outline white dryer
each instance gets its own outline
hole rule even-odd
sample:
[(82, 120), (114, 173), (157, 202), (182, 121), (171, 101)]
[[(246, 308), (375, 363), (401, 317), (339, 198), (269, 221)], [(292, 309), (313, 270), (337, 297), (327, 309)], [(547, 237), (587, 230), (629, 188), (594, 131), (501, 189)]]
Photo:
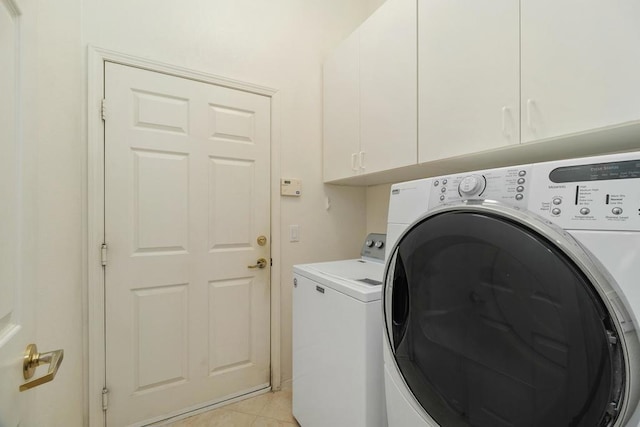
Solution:
[(293, 415), (303, 427), (387, 427), (385, 408), (382, 353), (382, 340), (383, 320), (381, 304), (381, 295), (384, 267), (385, 235), (372, 233), (368, 235), (361, 252), (362, 259), (357, 259), (299, 265), (294, 266), (293, 313), (293, 396), (292, 407)]
[(640, 314), (640, 153), (621, 154), (526, 165), (451, 175), (393, 185), (390, 198), (387, 259), (383, 297), (386, 333), (384, 350), (385, 380), (388, 418), (390, 427), (457, 426), (491, 427), (512, 426), (563, 426), (605, 427), (639, 426), (640, 350), (637, 327)]

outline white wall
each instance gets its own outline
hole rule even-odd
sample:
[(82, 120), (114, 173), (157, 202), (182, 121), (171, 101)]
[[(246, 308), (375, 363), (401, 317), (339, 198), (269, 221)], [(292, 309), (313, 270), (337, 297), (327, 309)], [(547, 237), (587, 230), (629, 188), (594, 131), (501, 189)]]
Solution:
[(384, 185), (379, 185), (367, 187), (366, 194), (366, 221), (367, 233), (386, 233), (388, 213), (391, 184), (382, 184)]
[(369, 15), (374, 12), (377, 8), (383, 4), (386, 0), (366, 0), (365, 2), (365, 6), (367, 11), (367, 15)]
[(82, 115), (84, 102), (83, 83), (84, 78), (81, 43), (81, 0), (61, 0), (57, 1), (29, 0), (33, 6), (29, 9), (37, 13), (36, 58), (35, 63), (37, 104), (32, 114), (35, 118), (28, 126), (35, 128), (37, 155), (36, 227), (37, 253), (33, 265), (37, 272), (36, 301), (38, 321), (35, 341), (40, 352), (63, 348), (66, 353), (55, 381), (30, 391), (35, 397), (36, 406), (33, 410), (34, 426), (83, 426), (84, 393), (83, 370), (83, 291), (82, 274), (84, 205), (83, 200), (85, 153)]
[[(322, 84), (321, 65), (326, 54), (362, 22), (382, 0), (191, 0), (182, 2), (150, 0), (61, 0), (57, 1), (33, 0), (38, 6), (38, 119), (36, 123), (38, 138), (38, 255), (34, 263), (38, 271), (39, 349), (65, 348), (65, 359), (56, 381), (37, 390), (36, 426), (79, 426), (87, 423), (83, 361), (86, 329), (84, 308), (83, 257), (86, 249), (83, 235), (86, 224), (86, 48), (87, 44), (278, 89), (281, 94), (281, 176), (300, 178), (303, 182), (303, 196), (298, 199), (283, 199), (281, 208), (282, 246), (281, 257), (273, 254), (282, 269), (282, 371), (284, 380), (291, 377), (291, 272), (292, 264), (357, 256), (366, 231), (365, 216), (366, 190), (362, 188), (323, 186), (321, 177), (322, 111)], [(301, 242), (288, 243), (288, 224), (300, 224)], [(325, 210), (325, 196), (330, 198), (331, 209)], [(100, 399), (93, 389), (90, 399)]]

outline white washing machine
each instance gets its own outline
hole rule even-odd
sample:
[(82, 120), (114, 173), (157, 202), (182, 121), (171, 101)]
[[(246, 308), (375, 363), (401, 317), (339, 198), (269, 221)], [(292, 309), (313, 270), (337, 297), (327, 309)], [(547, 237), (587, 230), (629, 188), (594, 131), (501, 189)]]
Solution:
[(525, 165), (450, 175), (393, 185), (390, 197), (387, 261), (383, 294), (385, 329), (384, 364), (388, 418), (390, 427), (457, 426), (491, 427), (512, 426), (585, 426), (639, 426), (640, 359), (637, 320), (640, 315), (640, 152)]
[(293, 311), (293, 390), (292, 413), (302, 427), (383, 427), (387, 425), (385, 408), (382, 353), (383, 318), (381, 304), (381, 293), (384, 268), (385, 234), (370, 234), (364, 243), (360, 259), (300, 265), (294, 266)]

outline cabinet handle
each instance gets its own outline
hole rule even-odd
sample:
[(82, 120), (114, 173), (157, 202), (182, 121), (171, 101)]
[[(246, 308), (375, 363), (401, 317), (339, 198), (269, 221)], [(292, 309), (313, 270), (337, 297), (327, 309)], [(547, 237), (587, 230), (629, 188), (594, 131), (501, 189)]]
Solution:
[(506, 139), (510, 140), (510, 134), (507, 129), (507, 116), (509, 113), (509, 108), (505, 106), (502, 109), (502, 131), (503, 135)]
[(535, 131), (532, 120), (532, 111), (534, 104), (534, 100), (528, 98), (527, 103), (527, 126), (528, 126), (530, 130)]
[(359, 154), (359, 165), (360, 169), (364, 170), (365, 168), (364, 162), (365, 160), (365, 153), (364, 151), (360, 151)]
[(357, 160), (358, 153), (352, 153), (351, 156), (351, 166), (352, 170), (356, 172), (358, 171)]

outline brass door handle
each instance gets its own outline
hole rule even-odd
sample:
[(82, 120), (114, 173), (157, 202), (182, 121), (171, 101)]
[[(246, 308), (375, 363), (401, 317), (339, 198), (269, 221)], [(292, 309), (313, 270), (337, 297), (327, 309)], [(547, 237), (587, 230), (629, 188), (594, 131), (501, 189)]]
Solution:
[(249, 265), (248, 268), (253, 269), (258, 268), (262, 269), (266, 267), (267, 263), (267, 260), (264, 258), (260, 258), (257, 260), (257, 264), (253, 265)]
[(20, 392), (27, 390), (51, 381), (54, 379), (61, 364), (63, 359), (64, 352), (62, 349), (44, 353), (38, 353), (37, 346), (34, 344), (30, 344), (26, 347), (23, 363), (23, 376), (25, 380), (30, 379), (34, 374), (37, 367), (44, 364), (49, 364), (49, 368), (47, 374), (25, 383), (18, 388)]

